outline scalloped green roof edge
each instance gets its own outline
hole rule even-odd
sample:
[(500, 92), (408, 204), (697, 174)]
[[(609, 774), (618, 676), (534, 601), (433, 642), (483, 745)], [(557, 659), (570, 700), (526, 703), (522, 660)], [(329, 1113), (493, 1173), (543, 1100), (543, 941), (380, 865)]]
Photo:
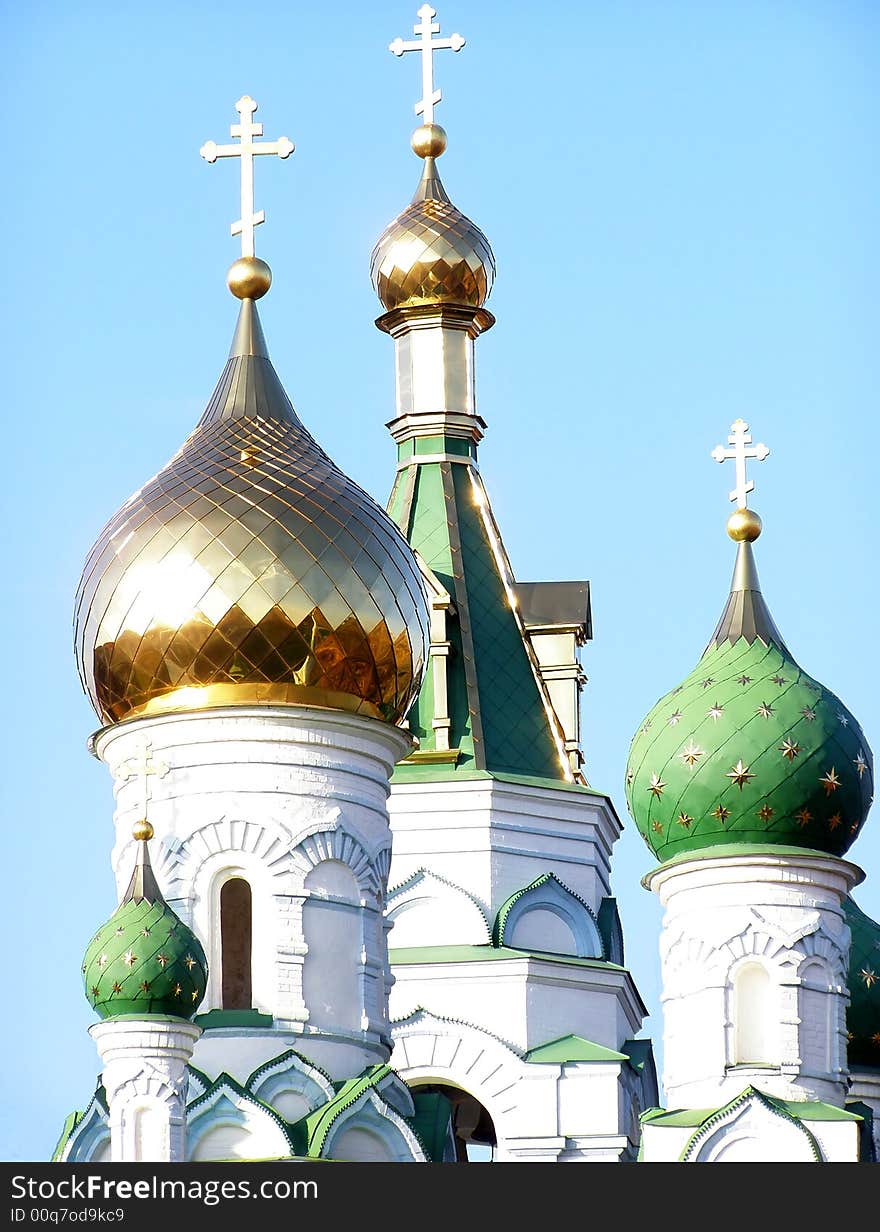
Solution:
[[(790, 1107), (800, 1107), (793, 1101), (784, 1101), (768, 1096), (753, 1086), (749, 1086), (738, 1096), (716, 1111), (697, 1127), (686, 1143), (679, 1158), (684, 1160), (699, 1138), (708, 1132), (712, 1125), (739, 1105), (752, 1098), (756, 1098), (775, 1114), (788, 1120), (803, 1132), (807, 1137), (810, 1147), (817, 1162), (822, 1160), (821, 1152), (815, 1137), (803, 1122), (801, 1113), (789, 1111)], [(860, 1117), (844, 1113), (840, 1119), (852, 1119), (860, 1122)], [(820, 1105), (824, 1107), (832, 1107), (829, 1105)]]
[(531, 1063), (546, 1064), (561, 1064), (573, 1062), (604, 1062), (627, 1063), (631, 1060), (628, 1055), (601, 1045), (575, 1034), (568, 1034), (527, 1051), (524, 1056), (524, 1060)]
[(332, 1079), (326, 1071), (295, 1049), (289, 1048), (258, 1066), (249, 1076), (245, 1083), (245, 1088), (250, 1092), (253, 1084), (262, 1074), (277, 1065), (290, 1058), (295, 1058), (303, 1063), (307, 1068), (315, 1071), (325, 1078), (327, 1082), (332, 1084)]
[(497, 914), (492, 929), (492, 943), (497, 948), (502, 948), (504, 944), (504, 932), (507, 919), (515, 903), (527, 894), (552, 881), (584, 907), (595, 923), (604, 949), (605, 941), (598, 927), (598, 921), (594, 913), (582, 898), (568, 887), (552, 872), (548, 872), (541, 875), (531, 883), (514, 892), (502, 905)]
[(186, 1105), (187, 1120), (190, 1114), (219, 1090), (225, 1087), (232, 1090), (239, 1095), (268, 1113), (278, 1124), (282, 1130), (291, 1148), (291, 1155), (298, 1154), (292, 1132), (292, 1126), (270, 1105), (261, 1100), (233, 1078), (226, 1071), (222, 1071), (204, 1092)]
[(745, 1096), (754, 1093), (778, 1110), (797, 1120), (824, 1121), (859, 1121), (864, 1119), (859, 1115), (820, 1101), (788, 1101), (769, 1096), (753, 1087), (749, 1087), (729, 1103), (716, 1108), (696, 1109), (679, 1109), (668, 1111), (662, 1108), (649, 1109), (642, 1113), (640, 1119), (642, 1123), (664, 1128), (699, 1128), (709, 1119), (728, 1110)]
[(94, 1104), (98, 1105), (106, 1117), (109, 1113), (106, 1097), (105, 1088), (99, 1077), (96, 1088), (89, 1102), (84, 1110), (75, 1110), (66, 1117), (61, 1133), (50, 1158), (50, 1162), (56, 1162), (59, 1158), (71, 1136), (88, 1115)]

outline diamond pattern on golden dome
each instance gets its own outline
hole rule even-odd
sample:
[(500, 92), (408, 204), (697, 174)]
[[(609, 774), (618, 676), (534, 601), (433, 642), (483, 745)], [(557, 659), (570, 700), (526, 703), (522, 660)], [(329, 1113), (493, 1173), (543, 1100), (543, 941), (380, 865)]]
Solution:
[(244, 301), (233, 351), (201, 422), (173, 459), (117, 512), (101, 533), (85, 565), (76, 602), (76, 651), (82, 682), (102, 720), (112, 722), (142, 714), (229, 704), (318, 704), (398, 721), (418, 690), (426, 656), (425, 603), (418, 567), (408, 545), (380, 507), (336, 467), (299, 421), (269, 361), (252, 301)]
[(386, 309), (437, 303), (446, 303), (478, 308), (484, 305), (491, 290), (495, 274), (494, 256), (485, 235), (451, 203), (436, 171), (433, 158), (426, 158), (424, 174), (411, 204), (388, 226), (376, 245), (371, 258), (371, 277), (379, 297)]

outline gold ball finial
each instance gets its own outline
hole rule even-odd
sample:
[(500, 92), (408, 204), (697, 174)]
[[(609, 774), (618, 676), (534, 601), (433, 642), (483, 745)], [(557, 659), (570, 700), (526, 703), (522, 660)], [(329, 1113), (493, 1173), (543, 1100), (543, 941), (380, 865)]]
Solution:
[(154, 836), (154, 829), (151, 823), (147, 819), (142, 819), (134, 824), (132, 831), (132, 837), (138, 841), (148, 841)]
[(412, 133), (411, 144), (413, 150), (420, 158), (435, 157), (441, 156), (447, 147), (447, 134), (441, 126), (432, 123), (420, 126)]
[(267, 293), (271, 285), (272, 277), (270, 268), (266, 262), (254, 256), (246, 256), (238, 259), (231, 265), (227, 275), (227, 285), (232, 294), (240, 299), (259, 299)]
[(730, 516), (727, 522), (727, 532), (731, 539), (737, 542), (753, 542), (760, 536), (762, 529), (762, 520), (756, 512), (747, 508), (735, 510)]

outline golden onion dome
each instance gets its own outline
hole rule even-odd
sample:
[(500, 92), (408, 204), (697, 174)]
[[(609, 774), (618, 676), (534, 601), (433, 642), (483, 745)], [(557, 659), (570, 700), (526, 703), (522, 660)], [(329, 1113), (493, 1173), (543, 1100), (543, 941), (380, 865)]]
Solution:
[(76, 599), (75, 646), (81, 681), (101, 719), (108, 723), (143, 715), (227, 705), (306, 704), (351, 711), (396, 722), (404, 716), (419, 687), (427, 653), (427, 612), (421, 575), (410, 547), (384, 511), (332, 462), (299, 420), (269, 359), (253, 298), (269, 288), (262, 261), (252, 269), (231, 271), (230, 287), (243, 301), (230, 356), (201, 421), (172, 460), (116, 513), (100, 534), (86, 561)]
[(490, 294), (495, 274), (495, 260), (489, 243), (482, 231), (452, 204), (443, 186), (436, 168), (436, 159), (446, 147), (445, 132), (437, 125), (425, 125), (415, 131), (412, 141), (413, 148), (424, 160), (423, 174), (411, 203), (386, 229), (374, 248), (371, 260), (371, 277), (377, 294), (387, 310), (413, 306), (444, 304), (482, 308)]

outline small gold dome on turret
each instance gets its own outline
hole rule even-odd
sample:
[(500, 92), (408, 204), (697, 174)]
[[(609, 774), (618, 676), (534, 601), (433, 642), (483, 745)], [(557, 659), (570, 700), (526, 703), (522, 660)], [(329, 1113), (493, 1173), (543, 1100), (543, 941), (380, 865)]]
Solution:
[(446, 134), (439, 125), (422, 125), (412, 136), (412, 148), (424, 161), (423, 175), (410, 205), (388, 226), (376, 245), (371, 258), (371, 277), (378, 296), (387, 310), (420, 305), (443, 304), (482, 308), (491, 292), (495, 274), (495, 260), (489, 243), (482, 231), (452, 204), (440, 180), (435, 161), (446, 147)]

